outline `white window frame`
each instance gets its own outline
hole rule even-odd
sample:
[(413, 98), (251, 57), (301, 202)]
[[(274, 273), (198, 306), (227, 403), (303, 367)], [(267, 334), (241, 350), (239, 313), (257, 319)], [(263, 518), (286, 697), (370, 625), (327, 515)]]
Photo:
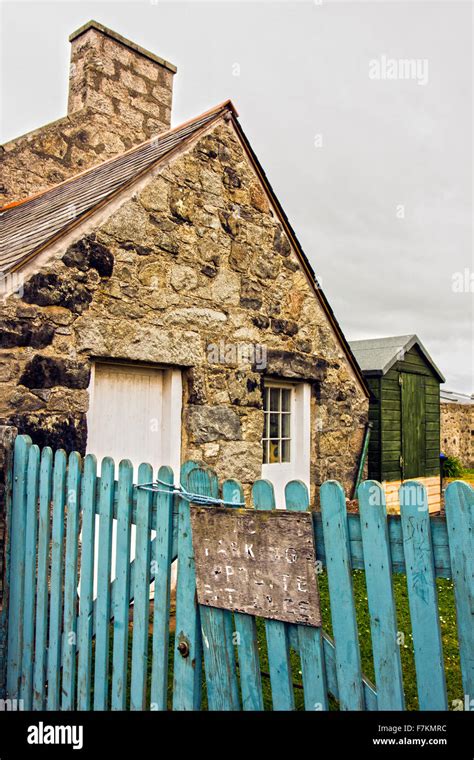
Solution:
[(284, 488), (287, 482), (294, 480), (302, 480), (310, 488), (311, 441), (311, 387), (309, 383), (303, 382), (292, 382), (270, 378), (264, 380), (264, 388), (278, 387), (291, 390), (290, 411), (290, 462), (263, 463), (263, 445), (262, 449), (262, 478), (270, 480), (274, 485), (276, 505), (279, 509), (285, 507)]

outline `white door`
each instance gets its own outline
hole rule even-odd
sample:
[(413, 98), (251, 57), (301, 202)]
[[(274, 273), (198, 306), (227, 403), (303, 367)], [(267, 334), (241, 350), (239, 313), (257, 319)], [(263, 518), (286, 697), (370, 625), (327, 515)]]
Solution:
[(303, 481), (309, 489), (310, 483), (310, 405), (311, 389), (308, 383), (293, 383), (265, 381), (264, 394), (264, 430), (262, 442), (263, 448), (263, 456), (262, 477), (273, 482), (277, 509), (285, 507), (284, 486), (291, 480), (298, 479)]
[[(138, 467), (143, 461), (153, 466), (153, 480), (157, 477), (158, 468), (162, 465), (172, 466), (175, 477), (175, 483), (179, 483), (181, 451), (181, 427), (182, 379), (180, 370), (98, 362), (93, 365), (90, 386), (90, 403), (87, 417), (88, 429), (87, 453), (96, 454), (99, 474), (102, 457), (109, 456), (115, 460), (115, 476), (118, 477), (118, 464), (123, 459), (130, 459), (134, 469), (133, 483), (137, 482)], [(116, 523), (114, 519), (112, 545), (111, 580), (115, 578), (115, 557)], [(131, 528), (131, 560), (135, 555), (135, 526)], [(96, 518), (95, 553), (97, 566), (99, 522)], [(96, 590), (97, 574), (93, 583)]]
[(142, 462), (151, 463), (155, 474), (160, 465), (170, 465), (179, 477), (180, 462), (181, 420), (182, 387), (180, 370), (176, 370), (97, 362), (93, 367), (90, 386), (90, 403), (87, 417), (88, 429), (87, 452), (95, 454), (99, 463), (104, 456), (112, 456), (117, 468), (121, 459), (129, 458), (136, 470)]

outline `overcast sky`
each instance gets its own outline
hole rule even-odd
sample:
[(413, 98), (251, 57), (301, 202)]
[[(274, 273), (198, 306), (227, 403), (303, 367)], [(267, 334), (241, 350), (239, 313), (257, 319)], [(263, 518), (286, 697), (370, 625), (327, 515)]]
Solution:
[[(471, 2), (332, 2), (328, 0), (281, 2), (165, 2), (15, 2), (1, 3), (1, 141), (5, 141), (66, 114), (69, 50), (68, 35), (91, 17), (177, 65), (174, 95), (173, 126), (230, 97), (240, 113), (240, 120), (318, 276), (348, 339), (417, 333), (447, 379), (447, 389), (474, 392), (473, 297), (468, 284), (474, 270), (472, 239), (472, 59), (473, 45)], [(414, 61), (411, 79), (402, 78), (399, 60)]]

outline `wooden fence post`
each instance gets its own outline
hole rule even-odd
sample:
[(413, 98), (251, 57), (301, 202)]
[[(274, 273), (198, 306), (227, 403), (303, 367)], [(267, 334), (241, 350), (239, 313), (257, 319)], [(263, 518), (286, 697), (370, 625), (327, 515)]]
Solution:
[(326, 553), (326, 563), (331, 604), (331, 613), (335, 644), (335, 654), (340, 706), (342, 710), (364, 710), (365, 706), (356, 611), (353, 590), (351, 556), (344, 491), (337, 481), (327, 481), (320, 487), (321, 500), (322, 522)]
[(23, 599), (25, 560), (25, 535), (26, 513), (27, 469), (29, 450), (31, 446), (31, 440), (28, 436), (23, 435), (16, 437), (14, 453), (14, 465), (11, 519), (11, 531), (9, 539), (11, 556), (8, 621), (7, 666), (7, 685), (6, 689), (8, 698), (17, 699), (19, 695), (19, 680), (21, 669), (21, 664), (23, 637), (23, 611), (22, 607)]
[(439, 615), (430, 520), (426, 490), (424, 486), (414, 480), (403, 484), (399, 490), (404, 552), (405, 556), (408, 595), (413, 639), (419, 708), (421, 710), (447, 710), (447, 702), (445, 676)]
[(405, 710), (405, 705), (400, 648), (398, 641), (397, 619), (392, 577), (392, 568), (386, 511), (385, 492), (377, 481), (369, 480), (361, 484), (358, 489), (361, 534), (362, 538), (368, 601), (377, 692), (377, 704), (379, 710)]
[(13, 478), (13, 456), (14, 444), (17, 433), (17, 428), (10, 426), (0, 426), (0, 604), (1, 608), (0, 613), (0, 698), (6, 698), (6, 663), (8, 628), (9, 575), (10, 565), (10, 528)]
[(451, 559), (452, 575), (454, 581), (458, 635), (463, 687), (465, 696), (469, 695), (468, 699), (472, 699), (474, 695), (474, 642), (473, 631), (474, 591), (474, 537), (473, 533), (474, 515), (474, 489), (464, 482), (455, 482), (448, 485), (446, 492), (446, 515)]
[[(295, 710), (288, 632), (288, 626), (282, 621), (266, 619), (265, 624), (272, 695), (273, 710), (279, 711)], [(252, 490), (252, 496), (256, 510), (270, 510), (275, 509), (275, 501), (273, 485), (270, 481), (264, 479), (255, 481)]]

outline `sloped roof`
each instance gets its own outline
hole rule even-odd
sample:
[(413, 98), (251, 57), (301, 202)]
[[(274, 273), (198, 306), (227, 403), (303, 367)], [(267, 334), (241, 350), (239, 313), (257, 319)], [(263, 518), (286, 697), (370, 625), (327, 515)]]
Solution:
[(416, 345), (442, 383), (446, 380), (417, 336), (413, 335), (396, 336), (352, 341), (349, 344), (363, 372), (382, 375), (386, 374), (397, 361), (401, 360), (404, 354)]
[(86, 214), (111, 197), (116, 191), (124, 189), (128, 184), (195, 135), (225, 111), (234, 107), (228, 101), (223, 104), (178, 127), (149, 140), (119, 155), (68, 179), (62, 183), (22, 201), (9, 204), (0, 210), (1, 233), (0, 238), (0, 270), (4, 273), (17, 268), (55, 238), (83, 219)]
[[(0, 272), (6, 273), (18, 269), (128, 187), (179, 148), (197, 138), (211, 123), (216, 122), (226, 113), (237, 118), (238, 114), (230, 99), (190, 121), (155, 137), (128, 151), (68, 179), (58, 185), (23, 200), (11, 203), (0, 209)], [(370, 392), (360, 367), (325, 295), (317, 280), (315, 273), (261, 165), (237, 119), (233, 117), (233, 122), (256, 172), (274, 204), (284, 228), (298, 254), (320, 302), (365, 393), (369, 398)]]

